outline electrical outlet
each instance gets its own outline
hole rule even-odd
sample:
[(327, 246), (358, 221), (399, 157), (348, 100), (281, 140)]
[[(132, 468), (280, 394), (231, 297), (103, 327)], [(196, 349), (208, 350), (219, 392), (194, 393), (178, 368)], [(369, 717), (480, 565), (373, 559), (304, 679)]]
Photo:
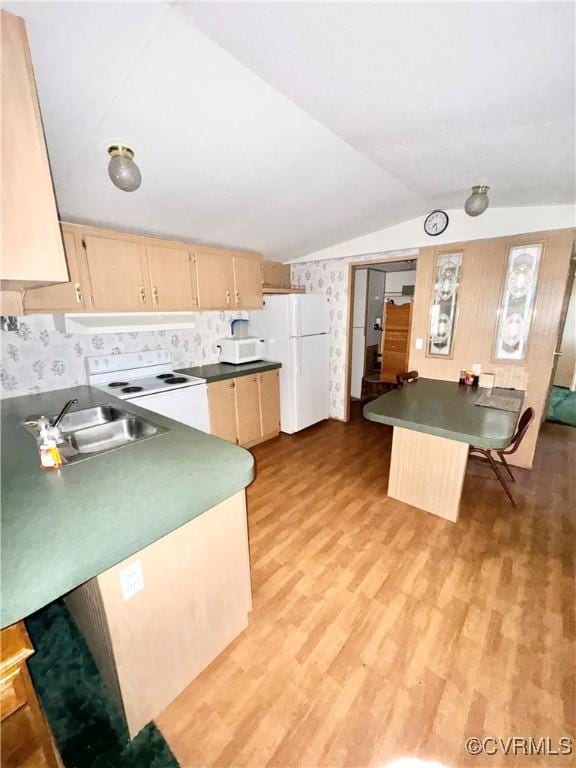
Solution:
[(416, 338), (415, 341), (415, 349), (418, 350), (422, 350), (423, 348), (423, 339), (421, 338)]
[(144, 584), (142, 566), (140, 560), (136, 560), (124, 569), (120, 571), (120, 584), (124, 601), (128, 600), (144, 588)]

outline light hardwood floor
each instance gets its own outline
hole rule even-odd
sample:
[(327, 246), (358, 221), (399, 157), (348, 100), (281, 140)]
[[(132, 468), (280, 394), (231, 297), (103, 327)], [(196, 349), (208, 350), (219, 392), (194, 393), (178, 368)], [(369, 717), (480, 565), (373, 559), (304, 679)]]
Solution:
[(249, 627), (156, 721), (183, 768), (195, 766), (382, 766), (398, 757), (411, 756), (449, 766), (574, 766), (574, 757), (467, 756), (463, 744), (469, 736), (575, 736), (575, 593), (574, 589), (576, 428), (544, 424), (533, 471), (516, 470), (518, 509), (511, 508), (490, 470), (473, 460), (466, 476), (460, 520), (456, 525), (386, 497), (392, 429), (365, 421), (357, 416), (349, 423), (329, 422), (291, 437), (283, 436), (254, 449), (258, 476), (248, 493), (254, 607)]

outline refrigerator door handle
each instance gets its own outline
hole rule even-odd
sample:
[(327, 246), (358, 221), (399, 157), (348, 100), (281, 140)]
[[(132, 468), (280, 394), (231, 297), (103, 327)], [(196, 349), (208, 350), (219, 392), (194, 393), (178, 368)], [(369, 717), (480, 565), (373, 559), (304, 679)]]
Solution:
[(293, 336), (301, 336), (301, 314), (299, 297), (295, 295), (290, 298), (292, 298), (291, 306), (292, 312), (292, 318)]
[(296, 375), (301, 375), (302, 371), (302, 346), (298, 339), (294, 340), (295, 347), (296, 371)]

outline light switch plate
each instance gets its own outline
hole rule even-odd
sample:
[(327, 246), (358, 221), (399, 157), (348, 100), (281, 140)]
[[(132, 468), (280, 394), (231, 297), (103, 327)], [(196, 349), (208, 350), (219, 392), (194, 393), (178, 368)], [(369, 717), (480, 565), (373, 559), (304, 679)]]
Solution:
[(128, 566), (120, 571), (120, 583), (124, 601), (128, 600), (144, 588), (144, 583), (142, 567), (140, 560), (136, 560)]
[(421, 338), (416, 338), (415, 341), (415, 349), (418, 350), (422, 350), (423, 348), (423, 343), (425, 341)]

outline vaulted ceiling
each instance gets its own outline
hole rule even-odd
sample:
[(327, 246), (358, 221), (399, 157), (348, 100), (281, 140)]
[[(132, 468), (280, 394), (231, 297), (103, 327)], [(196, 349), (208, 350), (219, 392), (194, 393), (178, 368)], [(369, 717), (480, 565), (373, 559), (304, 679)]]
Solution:
[[(460, 207), (473, 183), (489, 183), (493, 206), (567, 203), (575, 201), (575, 79), (574, 4), (566, 2), (356, 3), (43, 3), (7, 3), (4, 7), (26, 18), (58, 203), (62, 217), (260, 250), (272, 258), (288, 259), (418, 216), (434, 207)], [(106, 147), (120, 140), (133, 147), (144, 179), (136, 193), (119, 192), (108, 180)]]

